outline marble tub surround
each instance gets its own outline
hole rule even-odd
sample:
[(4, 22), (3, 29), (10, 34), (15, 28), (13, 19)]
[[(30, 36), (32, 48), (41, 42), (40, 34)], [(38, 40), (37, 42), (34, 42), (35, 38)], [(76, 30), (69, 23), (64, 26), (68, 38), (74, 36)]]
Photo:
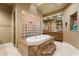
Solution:
[[(30, 42), (31, 44), (28, 43), (28, 41), (24, 40), (18, 40), (18, 48), (21, 54), (25, 56), (27, 55), (30, 56), (37, 56), (44, 55), (46, 54), (42, 54), (43, 51), (47, 49), (50, 45), (52, 45), (50, 49), (54, 47), (52, 46), (55, 46), (54, 41), (54, 38), (50, 36), (46, 39), (42, 39), (44, 40), (40, 39), (40, 41), (38, 40), (39, 41), (35, 41), (35, 39), (33, 39), (34, 41), (35, 42), (31, 41)], [(47, 53), (50, 55), (51, 55), (55, 52), (52, 53), (49, 53), (47, 51), (46, 55)], [(53, 50), (51, 51), (53, 51), (57, 50), (55, 49)], [(37, 40), (37, 39), (36, 38), (36, 40)], [(56, 48), (57, 47), (55, 47), (55, 48)], [(49, 50), (48, 49), (48, 51), (49, 51)]]
[[(56, 50), (56, 47), (54, 43), (54, 39), (51, 39), (44, 42), (38, 45), (35, 45), (35, 46), (29, 46), (29, 51), (28, 51), (28, 54), (29, 56), (51, 56), (55, 51)], [(52, 49), (52, 51), (50, 52), (50, 49)], [(54, 47), (54, 49), (52, 49)], [(45, 52), (44, 54), (43, 52)], [(47, 48), (50, 48), (50, 49)], [(55, 46), (55, 47), (54, 46)], [(46, 51), (47, 50), (47, 51)]]
[(21, 55), (18, 50), (17, 47), (16, 49), (12, 43), (4, 43), (6, 44), (1, 44), (0, 47), (0, 56), (21, 56)]

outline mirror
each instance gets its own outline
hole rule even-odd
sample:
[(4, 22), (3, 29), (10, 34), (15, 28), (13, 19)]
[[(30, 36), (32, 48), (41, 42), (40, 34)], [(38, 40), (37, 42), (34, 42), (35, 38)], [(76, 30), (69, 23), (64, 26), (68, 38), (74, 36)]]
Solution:
[(62, 31), (63, 27), (62, 29), (62, 15), (55, 15), (57, 16), (53, 16), (50, 18), (46, 18), (48, 19), (43, 21), (44, 25), (44, 30), (55, 31)]

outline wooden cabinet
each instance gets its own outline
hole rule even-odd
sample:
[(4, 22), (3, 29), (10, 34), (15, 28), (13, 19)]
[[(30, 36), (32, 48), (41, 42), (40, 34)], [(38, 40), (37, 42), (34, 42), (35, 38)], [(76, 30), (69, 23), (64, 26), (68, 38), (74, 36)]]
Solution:
[(47, 34), (53, 36), (54, 37), (56, 41), (63, 41), (63, 32), (56, 32), (48, 31), (44, 31), (43, 34)]
[(63, 33), (58, 33), (58, 39), (56, 40), (63, 41)]

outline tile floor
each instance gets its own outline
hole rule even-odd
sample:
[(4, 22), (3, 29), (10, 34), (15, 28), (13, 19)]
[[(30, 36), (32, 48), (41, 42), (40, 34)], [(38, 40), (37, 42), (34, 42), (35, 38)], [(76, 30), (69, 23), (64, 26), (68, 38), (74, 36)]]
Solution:
[(79, 50), (70, 44), (65, 42), (58, 42), (56, 41), (55, 43), (57, 47), (56, 46), (56, 50), (54, 54), (52, 55), (55, 56), (79, 56)]
[(20, 56), (22, 55), (18, 52), (17, 47), (16, 49), (12, 43), (4, 43), (6, 44), (1, 44), (0, 47), (0, 56)]
[[(65, 42), (58, 42), (56, 41), (55, 43), (57, 47), (56, 46), (56, 50), (54, 54), (52, 55), (55, 56), (79, 56), (79, 50), (71, 45)], [(7, 44), (0, 45), (0, 56), (20, 56), (20, 54), (15, 47), (14, 48), (12, 43), (5, 43)]]

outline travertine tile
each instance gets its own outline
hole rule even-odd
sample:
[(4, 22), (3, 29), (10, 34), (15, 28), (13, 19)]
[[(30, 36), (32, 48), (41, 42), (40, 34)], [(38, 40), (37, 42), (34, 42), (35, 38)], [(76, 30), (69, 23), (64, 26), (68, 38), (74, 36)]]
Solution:
[(18, 52), (17, 48), (14, 47), (12, 43), (6, 43), (1, 45), (0, 46), (0, 56), (20, 56), (22, 55)]
[(65, 42), (58, 42), (56, 41), (55, 43), (57, 48), (56, 49), (55, 54), (54, 52), (53, 56), (79, 56), (79, 50), (70, 44)]

